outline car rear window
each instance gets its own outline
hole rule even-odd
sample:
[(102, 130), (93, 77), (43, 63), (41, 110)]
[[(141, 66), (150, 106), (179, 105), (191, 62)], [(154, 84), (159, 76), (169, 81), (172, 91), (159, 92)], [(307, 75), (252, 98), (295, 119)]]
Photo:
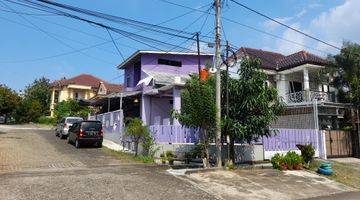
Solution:
[(67, 118), (66, 121), (66, 123), (68, 123), (72, 124), (76, 122), (82, 121), (82, 119), (80, 118)]
[(93, 130), (98, 131), (102, 129), (102, 125), (101, 122), (82, 122), (81, 125), (81, 129), (85, 131), (88, 131)]

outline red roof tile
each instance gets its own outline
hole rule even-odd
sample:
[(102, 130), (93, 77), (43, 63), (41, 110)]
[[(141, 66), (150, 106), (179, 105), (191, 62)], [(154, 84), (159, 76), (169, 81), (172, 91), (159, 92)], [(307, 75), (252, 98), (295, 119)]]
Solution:
[(304, 51), (302, 51), (286, 56), (279, 53), (257, 49), (243, 47), (238, 50), (237, 54), (240, 56), (242, 55), (246, 55), (253, 58), (257, 58), (261, 60), (262, 61), (262, 65), (261, 67), (265, 69), (270, 69), (279, 71), (295, 67), (304, 64), (313, 64), (325, 66), (328, 62), (324, 59), (311, 53)]
[(53, 87), (59, 87), (68, 85), (72, 84), (85, 86), (89, 86), (93, 88), (93, 89), (97, 89), (99, 86), (101, 81), (102, 82), (103, 82), (109, 93), (110, 90), (110, 93), (115, 92), (120, 92), (122, 88), (122, 85), (118, 84), (114, 84), (108, 83), (105, 81), (92, 75), (88, 74), (80, 74), (80, 75), (67, 79), (63, 79), (54, 81), (51, 85)]

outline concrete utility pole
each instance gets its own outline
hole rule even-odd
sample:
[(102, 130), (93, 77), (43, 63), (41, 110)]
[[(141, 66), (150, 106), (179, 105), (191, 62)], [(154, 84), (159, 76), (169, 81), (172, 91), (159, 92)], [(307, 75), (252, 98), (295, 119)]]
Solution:
[(222, 163), (221, 142), (221, 73), (220, 69), (221, 61), (221, 54), (220, 56), (221, 50), (221, 27), (220, 29), (221, 21), (221, 0), (215, 0), (215, 33), (215, 59), (214, 63), (216, 70), (216, 128), (215, 132), (216, 152), (216, 163), (217, 167), (222, 167)]

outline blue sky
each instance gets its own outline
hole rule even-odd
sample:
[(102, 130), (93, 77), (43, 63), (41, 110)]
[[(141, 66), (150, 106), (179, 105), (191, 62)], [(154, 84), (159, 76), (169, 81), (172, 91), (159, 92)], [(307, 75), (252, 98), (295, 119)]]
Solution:
[[(7, 12), (10, 8), (19, 12), (38, 14), (44, 13), (0, 0), (5, 4), (0, 3), (1, 46), (0, 51), (0, 84), (5, 84), (16, 90), (21, 90), (36, 78), (44, 76), (54, 80), (64, 77), (70, 77), (82, 73), (90, 73), (112, 83), (120, 83), (124, 80), (120, 76), (123, 72), (116, 69), (116, 65), (122, 62), (122, 59), (111, 42), (96, 48), (87, 49), (77, 53), (68, 53), (73, 51), (111, 40), (106, 30), (64, 17), (43, 15), (39, 16), (29, 15), (21, 15)], [(238, 1), (269, 15), (285, 23), (340, 47), (344, 39), (360, 43), (360, 1), (355, 0), (239, 0)], [(223, 7), (223, 16), (231, 19), (303, 45), (297, 45), (278, 39), (274, 38), (227, 21), (223, 21), (226, 38), (233, 44), (239, 47), (244, 46), (275, 51), (285, 54), (290, 54), (304, 49), (323, 56), (329, 53), (335, 54), (336, 50), (281, 27), (236, 5), (228, 0)], [(158, 0), (109, 0), (105, 1), (65, 0), (56, 0), (59, 2), (110, 14), (156, 24), (190, 11)], [(197, 32), (204, 23), (202, 34), (212, 33), (214, 23), (213, 16), (207, 16), (202, 13), (194, 12), (162, 25), (182, 30), (197, 19), (195, 23), (187, 28), (188, 32)], [(121, 52), (126, 57), (132, 54), (137, 49), (150, 49), (149, 47), (127, 38), (123, 38), (116, 41)], [(141, 31), (139, 34), (176, 44), (184, 43), (185, 47), (192, 48), (192, 42), (186, 42), (182, 39), (178, 39), (152, 32)], [(172, 0), (174, 2), (195, 8), (199, 8), (212, 2), (211, 0)], [(93, 18), (87, 17), (117, 28), (135, 32), (135, 30), (120, 24), (116, 24)], [(69, 54), (48, 59), (45, 58), (65, 53)], [(122, 37), (115, 33), (111, 33), (114, 38)], [(168, 47), (158, 47), (167, 51)], [(207, 10), (209, 6), (200, 9)], [(72, 30), (63, 27), (71, 27)], [(84, 34), (78, 31), (87, 32)]]

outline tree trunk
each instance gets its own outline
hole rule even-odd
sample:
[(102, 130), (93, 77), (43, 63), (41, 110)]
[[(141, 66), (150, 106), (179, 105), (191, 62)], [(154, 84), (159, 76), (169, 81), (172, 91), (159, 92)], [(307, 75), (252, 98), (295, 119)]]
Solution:
[(210, 166), (209, 159), (210, 161), (210, 156), (209, 143), (209, 139), (207, 131), (207, 129), (203, 129), (203, 138), (204, 150), (205, 156), (203, 158), (203, 162), (204, 168), (209, 168)]
[(138, 146), (139, 142), (137, 141), (134, 142), (135, 148), (135, 156), (139, 155), (138, 154)]
[(233, 164), (235, 164), (235, 148), (234, 143), (235, 145), (235, 139), (232, 134), (229, 134), (230, 138), (230, 159), (231, 159)]

